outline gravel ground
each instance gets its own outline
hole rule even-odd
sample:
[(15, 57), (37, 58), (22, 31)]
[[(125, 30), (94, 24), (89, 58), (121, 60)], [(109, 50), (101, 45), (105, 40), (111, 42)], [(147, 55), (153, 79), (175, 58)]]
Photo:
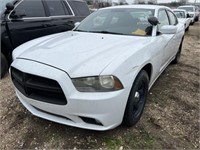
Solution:
[(137, 125), (131, 128), (124, 127), (122, 125), (113, 130), (101, 132), (79, 129), (51, 122), (34, 116), (25, 109), (19, 101), (14, 92), (9, 75), (0, 81), (0, 149), (81, 149), (131, 149), (150, 149), (154, 148), (159, 149), (200, 149), (199, 125), (200, 121), (199, 114), (199, 102), (200, 90), (199, 85), (200, 81), (199, 75), (200, 69), (200, 21), (191, 26), (185, 37), (183, 47), (181, 60), (179, 64), (175, 65), (171, 65), (167, 68), (154, 85), (149, 93), (148, 101), (146, 105), (144, 113), (141, 119)]

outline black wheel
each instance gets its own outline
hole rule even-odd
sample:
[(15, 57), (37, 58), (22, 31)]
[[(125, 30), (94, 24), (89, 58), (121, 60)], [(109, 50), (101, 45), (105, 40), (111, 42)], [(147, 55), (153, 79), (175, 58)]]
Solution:
[(147, 72), (143, 70), (138, 74), (138, 75), (135, 80), (129, 96), (125, 111), (123, 120), (123, 124), (124, 124), (131, 127), (132, 126), (136, 124), (140, 119), (143, 112), (147, 97), (148, 93), (149, 78)]
[(181, 55), (182, 45), (182, 41), (181, 44), (179, 47), (179, 49), (173, 61), (172, 60), (172, 64), (177, 64), (179, 62)]
[(194, 25), (194, 22), (191, 22), (190, 25)]
[(3, 56), (5, 55), (1, 53), (1, 78), (3, 78), (3, 76), (7, 73), (8, 69), (8, 62), (5, 56)]
[(195, 20), (197, 23), (199, 21), (199, 17), (196, 17)]

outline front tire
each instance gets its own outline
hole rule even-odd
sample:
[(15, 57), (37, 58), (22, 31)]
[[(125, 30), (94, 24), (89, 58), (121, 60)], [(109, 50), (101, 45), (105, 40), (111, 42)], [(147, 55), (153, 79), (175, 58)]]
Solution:
[(2, 79), (8, 70), (8, 62), (4, 54), (1, 53), (1, 76), (0, 76)]
[(182, 47), (182, 41), (179, 47), (179, 49), (173, 61), (172, 60), (172, 64), (176, 64), (179, 63), (181, 55)]
[(146, 71), (142, 70), (138, 75), (135, 80), (130, 93), (126, 107), (124, 115), (123, 122), (124, 124), (130, 127), (136, 124), (140, 119), (143, 112), (147, 97), (148, 93), (149, 79), (148, 75)]

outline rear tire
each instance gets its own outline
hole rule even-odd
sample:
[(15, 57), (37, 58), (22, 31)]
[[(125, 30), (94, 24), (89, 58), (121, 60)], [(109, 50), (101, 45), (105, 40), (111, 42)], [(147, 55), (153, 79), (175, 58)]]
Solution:
[(148, 93), (149, 78), (147, 72), (143, 70), (138, 74), (138, 75), (135, 80), (130, 93), (126, 107), (123, 120), (123, 124), (128, 126), (130, 127), (136, 124), (140, 119), (143, 112), (147, 97)]
[(6, 73), (7, 73), (8, 69), (8, 62), (4, 54), (2, 52), (1, 54), (1, 74), (0, 78), (3, 78)]

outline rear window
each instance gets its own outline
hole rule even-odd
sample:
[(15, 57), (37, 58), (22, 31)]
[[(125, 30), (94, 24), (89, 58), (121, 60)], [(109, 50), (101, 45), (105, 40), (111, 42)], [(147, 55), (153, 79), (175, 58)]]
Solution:
[(71, 1), (73, 6), (74, 6), (74, 9), (75, 7), (77, 11), (79, 15), (80, 16), (86, 16), (90, 14), (89, 8), (88, 8), (86, 3), (85, 2), (77, 1)]
[(182, 11), (174, 11), (174, 12), (178, 19), (179, 18), (186, 18), (185, 13)]
[(194, 7), (178, 7), (178, 9), (183, 9), (187, 11), (188, 12), (194, 12)]

